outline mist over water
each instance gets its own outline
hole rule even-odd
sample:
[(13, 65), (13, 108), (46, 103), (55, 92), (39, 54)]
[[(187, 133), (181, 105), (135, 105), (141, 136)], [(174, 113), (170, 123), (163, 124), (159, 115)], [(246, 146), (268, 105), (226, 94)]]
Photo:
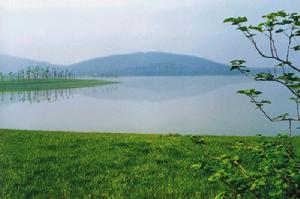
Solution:
[[(210, 134), (223, 135), (253, 135), (260, 133), (267, 135), (274, 135), (280, 132), (287, 132), (287, 123), (271, 123), (250, 103), (248, 98), (235, 93), (238, 89), (251, 88), (257, 88), (263, 90), (267, 99), (275, 99), (267, 109), (276, 115), (288, 110), (294, 111), (294, 104), (288, 100), (289, 94), (284, 88), (279, 88), (272, 83), (259, 84), (255, 82), (245, 80), (243, 77), (207, 76), (203, 77), (130, 77), (117, 79), (122, 83), (110, 85), (88, 88), (56, 90), (0, 93), (0, 128), (34, 129), (41, 130), (95, 131), (100, 132), (125, 132), (150, 133)], [(295, 129), (293, 134), (300, 134)]]

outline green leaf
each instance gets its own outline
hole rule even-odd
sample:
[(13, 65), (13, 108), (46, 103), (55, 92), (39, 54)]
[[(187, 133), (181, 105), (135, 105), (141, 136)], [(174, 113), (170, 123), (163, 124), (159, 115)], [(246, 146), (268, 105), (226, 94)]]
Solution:
[(246, 90), (241, 90), (237, 91), (237, 93), (242, 94), (244, 94), (250, 97), (256, 97), (261, 94), (262, 94), (262, 92), (255, 89), (244, 89)]
[(251, 25), (247, 28), (253, 30), (255, 30), (261, 32), (263, 32), (263, 26), (261, 25), (255, 26)]
[(240, 157), (236, 155), (237, 156), (233, 156), (232, 159), (234, 161), (239, 161), (240, 159)]
[(267, 100), (263, 100), (259, 103), (270, 104), (271, 104), (271, 101)]
[(253, 183), (250, 188), (251, 191), (252, 189), (252, 191), (256, 189), (256, 183)]
[(272, 74), (268, 73), (257, 73), (254, 78), (256, 79), (254, 80), (273, 80), (274, 78), (274, 76)]
[(266, 185), (265, 184), (265, 181), (262, 180), (258, 180), (257, 183), (257, 185), (262, 186)]
[(280, 33), (285, 31), (283, 29), (279, 29), (274, 32), (276, 33)]
[(293, 50), (298, 51), (300, 50), (300, 45), (299, 45), (292, 47)]
[(294, 25), (299, 26), (300, 26), (300, 21), (296, 21), (295, 20)]
[(202, 166), (202, 164), (198, 163), (199, 164), (194, 164), (190, 167), (193, 169), (197, 170), (201, 168)]
[(246, 61), (244, 60), (233, 60), (229, 63), (231, 64), (231, 69), (230, 69), (231, 71), (235, 70), (239, 70), (241, 72), (245, 72), (247, 73), (251, 71), (247, 69), (246, 70), (246, 66), (242, 64), (246, 63)]
[(236, 29), (243, 31), (244, 32), (248, 30), (247, 26), (241, 26)]
[(272, 120), (277, 121), (282, 121), (287, 119), (289, 115), (289, 113), (286, 113), (282, 114), (276, 117), (272, 118)]
[(224, 23), (233, 22), (235, 21), (235, 18), (231, 17), (229, 18), (227, 18), (223, 21)]
[(298, 31), (295, 31), (294, 35), (296, 36), (300, 36), (300, 30), (296, 30)]
[(234, 64), (243, 64), (247, 62), (244, 60), (233, 60), (229, 63)]
[(235, 17), (231, 17), (226, 19), (222, 22), (226, 23), (231, 22), (232, 25), (238, 25), (242, 23), (247, 22), (247, 18), (245, 17), (241, 17), (233, 18)]
[(281, 17), (285, 17), (289, 15), (285, 12), (287, 11), (281, 10), (277, 12), (276, 11), (276, 15)]

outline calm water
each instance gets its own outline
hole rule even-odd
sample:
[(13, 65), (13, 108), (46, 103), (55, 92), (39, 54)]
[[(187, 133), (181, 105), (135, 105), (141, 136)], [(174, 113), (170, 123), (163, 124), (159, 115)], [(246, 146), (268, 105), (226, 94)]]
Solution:
[[(246, 88), (259, 88), (265, 92), (267, 96), (272, 96), (276, 99), (267, 110), (277, 114), (287, 110), (293, 111), (294, 104), (287, 99), (289, 93), (282, 88), (269, 83), (258, 83), (250, 81), (242, 77), (134, 77), (117, 79), (122, 83), (118, 84), (90, 88), (42, 91), (0, 93), (0, 128), (54, 130), (124, 132), (165, 133), (198, 134), (241, 135), (253, 135), (260, 133), (267, 135), (274, 135), (279, 132), (287, 132), (287, 123), (271, 123), (250, 103), (247, 97), (235, 94), (235, 90)], [(295, 129), (293, 134), (300, 134)]]

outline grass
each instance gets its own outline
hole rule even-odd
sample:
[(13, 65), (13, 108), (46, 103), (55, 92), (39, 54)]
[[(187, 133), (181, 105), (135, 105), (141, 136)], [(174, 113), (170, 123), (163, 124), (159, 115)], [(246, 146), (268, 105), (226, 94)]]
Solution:
[[(223, 184), (213, 184), (207, 181), (210, 172), (204, 169), (197, 171), (191, 169), (191, 165), (200, 162), (212, 162), (214, 157), (224, 153), (231, 154), (230, 144), (238, 140), (243, 140), (247, 142), (260, 142), (258, 137), (241, 137), (203, 136), (207, 144), (202, 146), (193, 143), (189, 136), (169, 135), (123, 134), (97, 133), (83, 133), (11, 130), (0, 130), (0, 198), (140, 198), (212, 198), (217, 191), (224, 189)], [(248, 153), (241, 153), (240, 157), (251, 167), (255, 167), (255, 160)], [(294, 146), (300, 146), (300, 137), (291, 138)], [(300, 154), (299, 147), (296, 147), (298, 155)]]
[(106, 80), (102, 80), (76, 79), (41, 79), (39, 80), (10, 80), (0, 81), (0, 92), (3, 91), (18, 91), (35, 90), (56, 89), (77, 88), (86, 87), (90, 87), (107, 84), (116, 83), (111, 81)]

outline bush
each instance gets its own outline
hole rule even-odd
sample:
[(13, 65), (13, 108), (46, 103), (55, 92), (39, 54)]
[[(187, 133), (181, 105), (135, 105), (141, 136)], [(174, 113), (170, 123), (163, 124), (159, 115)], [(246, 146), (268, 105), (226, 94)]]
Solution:
[(217, 194), (216, 198), (246, 198), (244, 197), (255, 198), (300, 198), (300, 159), (295, 155), (292, 144), (287, 136), (283, 135), (279, 135), (279, 136), (270, 140), (269, 139), (257, 144), (247, 144), (243, 142), (237, 142), (232, 146), (232, 149), (250, 153), (254, 156), (253, 160), (257, 162), (257, 168), (248, 168), (243, 163), (239, 156), (233, 156), (224, 154), (215, 159), (217, 163), (213, 166), (214, 174), (208, 179), (213, 182), (220, 181), (225, 184), (228, 190)]

